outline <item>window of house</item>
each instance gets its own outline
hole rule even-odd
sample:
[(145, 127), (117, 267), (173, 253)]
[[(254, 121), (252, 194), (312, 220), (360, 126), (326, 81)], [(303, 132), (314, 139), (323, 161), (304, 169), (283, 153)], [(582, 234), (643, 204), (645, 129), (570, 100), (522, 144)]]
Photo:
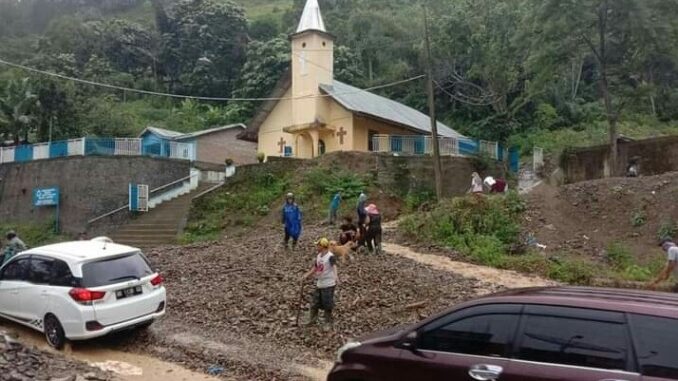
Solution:
[(625, 370), (628, 352), (627, 330), (625, 325), (621, 323), (599, 321), (552, 316), (543, 316), (527, 315), (519, 351), (519, 358), (523, 360), (546, 363), (577, 366), (613, 370)]
[(674, 319), (663, 318), (639, 315), (631, 315), (631, 324), (637, 352), (638, 360), (643, 375), (653, 377), (678, 380), (678, 320)]

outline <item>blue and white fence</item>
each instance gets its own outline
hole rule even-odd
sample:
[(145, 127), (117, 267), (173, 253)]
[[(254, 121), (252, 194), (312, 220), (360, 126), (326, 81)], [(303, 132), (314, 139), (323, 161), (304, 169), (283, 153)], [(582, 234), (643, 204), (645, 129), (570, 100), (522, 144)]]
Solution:
[[(518, 172), (519, 166), (519, 152), (514, 149), (509, 149), (496, 142), (463, 138), (439, 137), (438, 142), (441, 156), (466, 156), (485, 155), (498, 161), (502, 161), (509, 160), (509, 166), (512, 171)], [(374, 135), (372, 139), (372, 151), (375, 152), (417, 156), (430, 155), (433, 153), (433, 139), (431, 136), (413, 135)]]
[(130, 138), (80, 138), (46, 143), (5, 147), (0, 148), (0, 164), (57, 158), (75, 156), (142, 156), (163, 157), (184, 160), (194, 160), (193, 144), (174, 142), (168, 143), (168, 149), (162, 155), (152, 152), (143, 146), (142, 139)]

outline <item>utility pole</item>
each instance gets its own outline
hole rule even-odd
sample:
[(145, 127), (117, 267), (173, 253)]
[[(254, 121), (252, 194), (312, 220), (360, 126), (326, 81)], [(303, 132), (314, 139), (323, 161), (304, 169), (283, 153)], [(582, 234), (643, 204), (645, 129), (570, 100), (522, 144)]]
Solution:
[(431, 130), (433, 146), (433, 162), (435, 182), (436, 195), (439, 202), (443, 199), (442, 174), (442, 168), (440, 154), (435, 105), (434, 86), (431, 49), (430, 42), (430, 38), (428, 14), (428, 8), (425, 0), (423, 3), (424, 11), (425, 37), (427, 76), (427, 85), (428, 95), (429, 113), (431, 125)]

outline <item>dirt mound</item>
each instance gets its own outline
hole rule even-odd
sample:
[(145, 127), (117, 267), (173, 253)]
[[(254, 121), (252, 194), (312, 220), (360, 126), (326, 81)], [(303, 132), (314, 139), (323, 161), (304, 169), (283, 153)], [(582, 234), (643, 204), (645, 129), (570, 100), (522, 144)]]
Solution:
[(529, 209), (525, 217), (524, 225), (526, 231), (534, 234), (538, 243), (546, 245), (549, 253), (569, 252), (603, 259), (607, 249), (611, 243), (621, 244), (628, 248), (641, 260), (656, 257), (658, 252), (657, 243), (659, 231), (673, 225), (678, 218), (678, 181), (674, 172), (659, 176), (636, 178), (619, 178), (598, 180), (567, 185), (560, 188), (556, 188), (545, 185), (540, 186), (527, 196)]
[(4, 380), (23, 381), (98, 381), (114, 380), (110, 375), (82, 363), (70, 360), (60, 356), (27, 347), (11, 339), (0, 331), (0, 379)]
[[(287, 374), (284, 379), (291, 379), (289, 364), (306, 364), (319, 357), (331, 361), (337, 348), (347, 340), (371, 332), (418, 320), (474, 295), (475, 281), (424, 266), (403, 258), (388, 256), (361, 256), (352, 262), (339, 266), (340, 283), (337, 289), (336, 324), (331, 331), (325, 332), (318, 327), (300, 328), (295, 325), (300, 295), (300, 278), (310, 267), (315, 256), (312, 239), (325, 235), (332, 236), (337, 233), (316, 226), (306, 230), (298, 252), (281, 251), (281, 229), (263, 229), (240, 239), (211, 244), (156, 249), (147, 253), (167, 279), (169, 314), (163, 323), (167, 333), (172, 329), (198, 334), (215, 342), (212, 356), (198, 348), (192, 355), (200, 361), (217, 361), (228, 366), (230, 371), (255, 379), (270, 379)], [(305, 317), (314, 285), (310, 282), (304, 285), (302, 322)], [(241, 363), (260, 364), (255, 373), (240, 367)], [(231, 350), (222, 343), (233, 343), (239, 350)], [(193, 339), (174, 335), (176, 340), (187, 342)], [(419, 308), (406, 308), (414, 304)]]

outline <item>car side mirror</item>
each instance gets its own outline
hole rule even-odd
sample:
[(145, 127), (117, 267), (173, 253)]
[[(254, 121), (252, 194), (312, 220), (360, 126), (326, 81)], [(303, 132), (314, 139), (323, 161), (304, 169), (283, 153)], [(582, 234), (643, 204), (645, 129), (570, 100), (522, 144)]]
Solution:
[(408, 333), (408, 334), (404, 336), (398, 345), (398, 347), (411, 351), (416, 351), (417, 344), (418, 338), (419, 336), (417, 331), (413, 331)]

